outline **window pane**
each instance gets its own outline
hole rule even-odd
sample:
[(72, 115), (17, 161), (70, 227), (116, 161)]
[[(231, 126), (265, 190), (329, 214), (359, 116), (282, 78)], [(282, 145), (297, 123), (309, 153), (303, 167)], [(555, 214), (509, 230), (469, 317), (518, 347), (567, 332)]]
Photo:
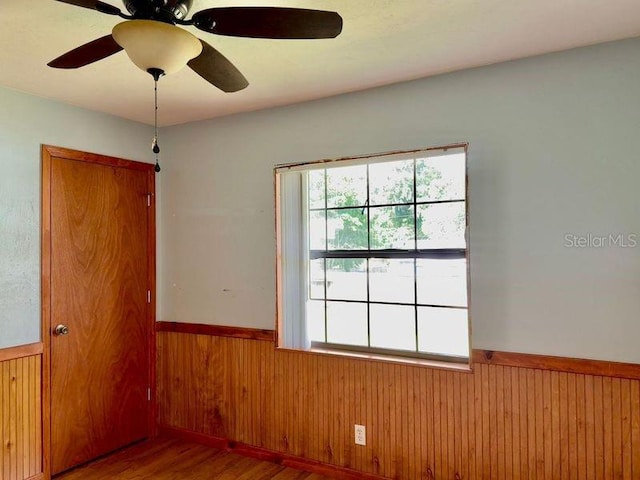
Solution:
[(368, 242), (367, 233), (367, 220), (366, 209), (363, 213), (363, 208), (355, 208), (353, 209), (348, 209), (332, 211), (328, 211), (328, 247), (330, 250), (367, 249)]
[(417, 218), (418, 226), (418, 249), (435, 248), (466, 248), (465, 235), (465, 202), (456, 202), (452, 203), (429, 205), (419, 205)]
[(442, 149), (391, 157), (379, 156), (367, 164), (337, 163), (296, 166), (292, 180), (280, 183), (280, 242), (286, 239), (286, 248), (281, 248), (278, 260), (282, 277), (278, 287), (293, 285), (298, 287), (278, 293), (289, 314), (281, 321), (297, 323), (285, 325), (289, 347), (306, 348), (304, 335), (313, 342), (342, 345), (345, 350), (389, 352), (400, 351), (408, 355), (429, 354), (462, 357), (469, 355), (467, 282), (467, 259), (441, 258), (423, 253), (429, 249), (466, 249), (466, 154)]
[(465, 190), (465, 178), (466, 174), (465, 157), (464, 153), (449, 155), (420, 159), (416, 160), (416, 189), (417, 201), (462, 200), (466, 199)]
[(417, 292), (418, 296), (417, 303), (422, 304), (452, 306), (467, 306), (467, 276), (466, 259), (417, 259)]
[(307, 332), (308, 338), (312, 341), (325, 342), (325, 327), (324, 316), (325, 310), (324, 305), (324, 301), (319, 301), (309, 300), (307, 303)]
[(309, 208), (325, 208), (325, 170), (313, 170), (308, 172)]
[(326, 232), (325, 211), (313, 211), (309, 213), (309, 241), (310, 249), (315, 250), (326, 250)]
[(367, 198), (366, 165), (327, 169), (327, 204), (328, 208), (335, 207), (364, 206)]
[(397, 203), (413, 203), (413, 160), (403, 160), (393, 162), (377, 163), (369, 165), (369, 176), (370, 204), (375, 205)]
[(392, 207), (376, 207), (370, 209), (371, 249), (411, 249), (415, 248), (414, 213), (414, 207), (410, 205), (403, 205)]
[(467, 357), (469, 353), (468, 336), (468, 317), (466, 309), (459, 309), (428, 307), (418, 307), (418, 342), (419, 352)]
[(334, 302), (327, 302), (327, 341), (331, 343), (362, 346), (368, 346), (367, 315), (367, 308), (366, 304), (356, 303)]
[(310, 298), (315, 299), (324, 299), (324, 295), (325, 291), (324, 286), (325, 273), (324, 268), (324, 259), (310, 260), (309, 282)]
[(390, 349), (416, 351), (415, 313), (414, 307), (390, 305), (381, 305), (371, 304), (370, 311), (371, 347), (386, 348)]
[(367, 300), (367, 288), (366, 259), (327, 259), (327, 297), (331, 299), (354, 300)]
[(369, 259), (370, 277), (370, 301), (406, 303), (414, 303), (414, 259)]

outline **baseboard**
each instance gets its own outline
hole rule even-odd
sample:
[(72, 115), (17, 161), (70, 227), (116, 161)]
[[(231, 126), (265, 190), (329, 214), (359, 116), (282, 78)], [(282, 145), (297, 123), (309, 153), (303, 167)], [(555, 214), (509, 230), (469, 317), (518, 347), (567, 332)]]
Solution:
[(44, 478), (44, 474), (42, 473), (40, 473), (34, 476), (30, 477), (27, 479), (25, 480), (43, 480)]
[(386, 477), (366, 473), (317, 461), (245, 444), (222, 438), (204, 434), (185, 429), (177, 428), (165, 425), (160, 425), (159, 434), (205, 445), (224, 450), (240, 455), (274, 463), (340, 480), (390, 480)]
[(219, 437), (208, 435), (185, 429), (173, 427), (165, 425), (159, 425), (158, 430), (159, 436), (165, 436), (177, 438), (184, 440), (209, 446), (216, 449), (227, 450), (229, 449), (229, 441)]

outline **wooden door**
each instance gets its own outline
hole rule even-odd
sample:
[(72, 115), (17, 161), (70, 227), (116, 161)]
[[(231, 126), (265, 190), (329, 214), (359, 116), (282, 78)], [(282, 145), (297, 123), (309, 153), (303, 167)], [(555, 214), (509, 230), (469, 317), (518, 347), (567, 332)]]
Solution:
[(51, 473), (56, 474), (150, 435), (150, 411), (152, 316), (151, 303), (153, 250), (151, 246), (153, 174), (149, 165), (46, 147), (50, 156), (50, 320), (48, 328), (50, 351), (50, 403)]

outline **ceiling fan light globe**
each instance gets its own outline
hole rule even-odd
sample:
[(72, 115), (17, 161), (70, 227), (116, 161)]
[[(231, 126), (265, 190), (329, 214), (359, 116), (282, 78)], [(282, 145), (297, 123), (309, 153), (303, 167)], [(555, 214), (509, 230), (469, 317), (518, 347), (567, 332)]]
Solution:
[(181, 69), (192, 59), (201, 54), (202, 44), (195, 36), (183, 29), (166, 23), (150, 20), (130, 20), (117, 25), (113, 28), (112, 36), (119, 45), (124, 48), (131, 61), (146, 73), (150, 69), (160, 69), (166, 74), (175, 73)]

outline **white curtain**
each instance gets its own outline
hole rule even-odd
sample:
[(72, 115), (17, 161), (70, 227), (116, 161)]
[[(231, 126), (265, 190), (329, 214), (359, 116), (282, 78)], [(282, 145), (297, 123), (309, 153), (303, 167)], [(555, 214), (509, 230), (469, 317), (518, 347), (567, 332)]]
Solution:
[(307, 349), (311, 346), (307, 335), (306, 320), (306, 307), (308, 284), (307, 263), (308, 265), (306, 198), (306, 172), (294, 171), (280, 173), (279, 177), (280, 185), (280, 216), (281, 280), (282, 290), (281, 294), (283, 318), (281, 324), (284, 331), (284, 348)]

